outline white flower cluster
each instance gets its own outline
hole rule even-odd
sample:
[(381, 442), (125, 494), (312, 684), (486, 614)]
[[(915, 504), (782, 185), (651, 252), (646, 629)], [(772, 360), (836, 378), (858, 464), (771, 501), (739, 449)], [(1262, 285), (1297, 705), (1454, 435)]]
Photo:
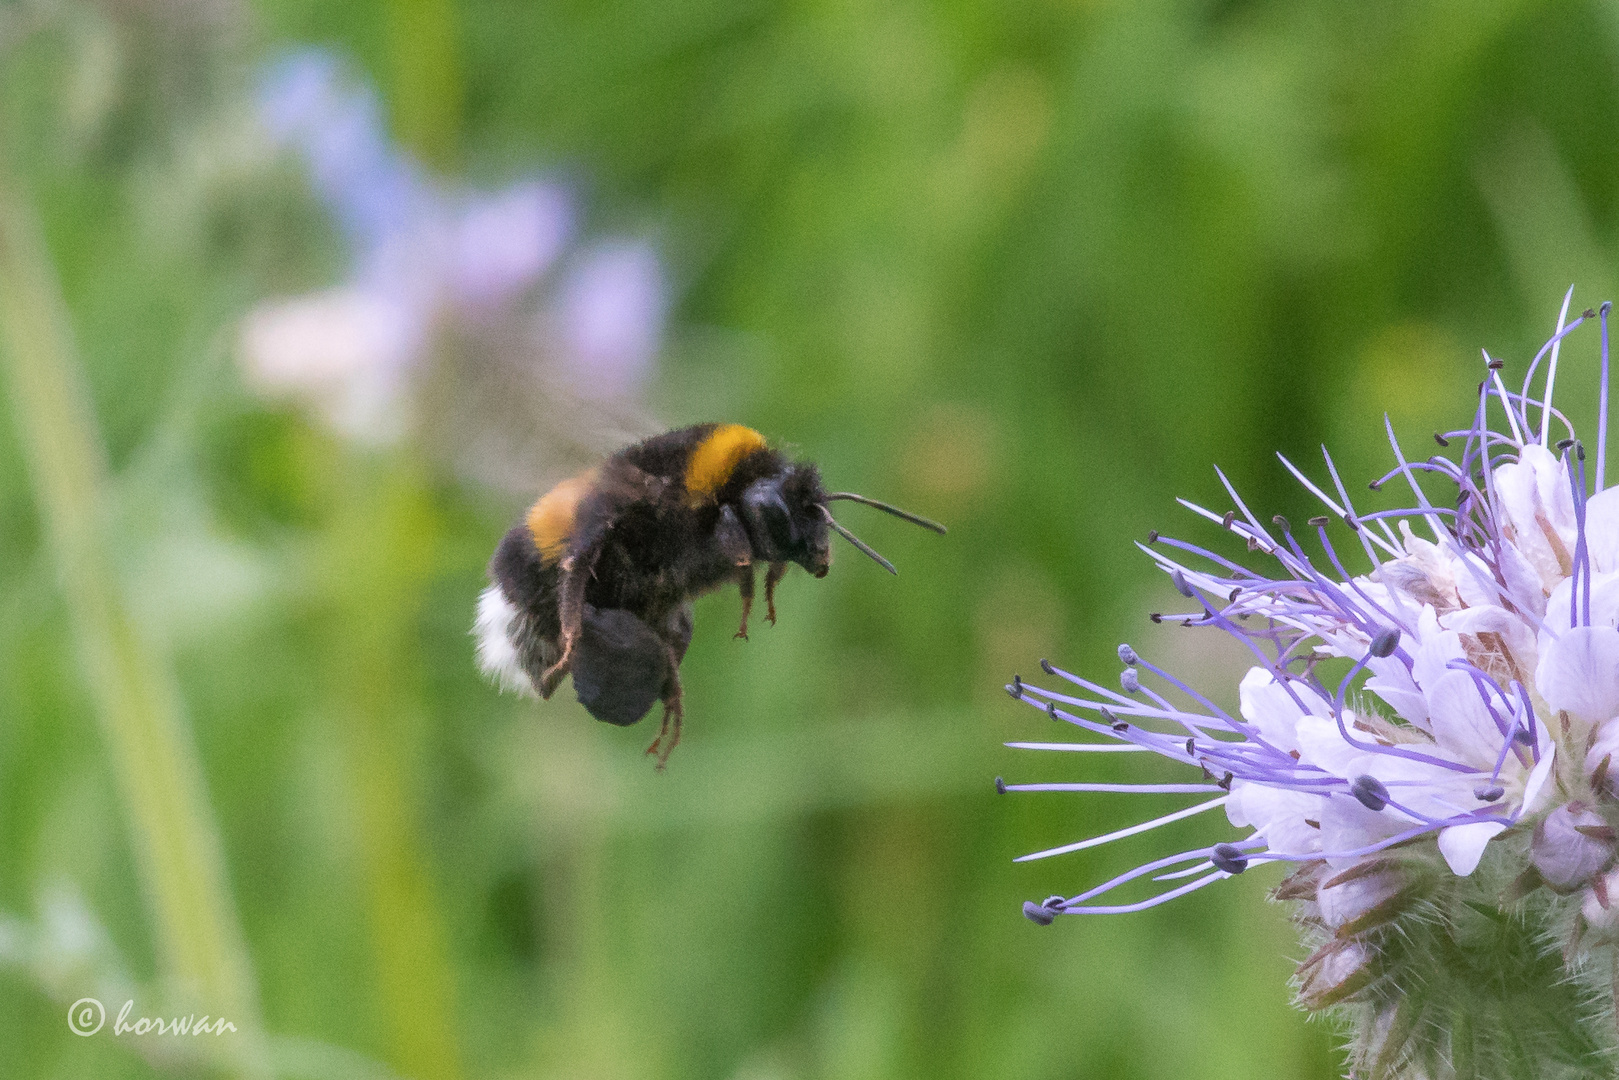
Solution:
[[(1562, 339), (1597, 312), (1565, 322), (1530, 367), (1522, 392), (1508, 391), (1492, 359), (1471, 426), (1439, 437), (1460, 454), (1408, 462), (1389, 431), (1399, 466), (1373, 488), (1397, 478), (1408, 482), (1414, 506), (1359, 515), (1329, 458), (1333, 495), (1284, 462), (1329, 510), (1300, 535), (1282, 518), (1262, 525), (1227, 484), (1237, 510), (1222, 515), (1185, 503), (1275, 560), (1283, 572), (1261, 573), (1194, 544), (1155, 535), (1146, 549), (1199, 610), (1154, 618), (1219, 628), (1243, 640), (1259, 661), (1240, 682), (1240, 715), (1233, 716), (1126, 647), (1119, 691), (1043, 665), (1082, 690), (1076, 696), (1014, 681), (1008, 692), (1109, 743), (1011, 744), (1042, 749), (1151, 751), (1202, 770), (1204, 783), (1147, 785), (999, 784), (1005, 790), (1207, 791), (1213, 797), (1193, 807), (1114, 833), (1024, 857), (1039, 858), (1102, 844), (1220, 806), (1247, 837), (1154, 860), (1082, 894), (1024, 905), (1028, 917), (1044, 924), (1063, 913), (1137, 911), (1223, 879), (1261, 861), (1325, 862), (1340, 883), (1314, 897), (1329, 927), (1357, 916), (1400, 885), (1387, 875), (1343, 873), (1380, 851), (1431, 833), (1452, 873), (1470, 876), (1491, 840), (1528, 816), (1538, 819), (1530, 852), (1543, 881), (1564, 893), (1588, 887), (1584, 918), (1602, 928), (1619, 924), (1619, 909), (1609, 915), (1614, 833), (1590, 807), (1606, 796), (1619, 738), (1619, 490), (1604, 488), (1608, 304), (1602, 307), (1601, 409), (1594, 463), (1550, 401)], [(1113, 905), (1089, 901), (1149, 875), (1154, 882), (1193, 878), (1139, 902)], [(1334, 548), (1334, 536), (1353, 536), (1372, 566), (1352, 576)], [(1448, 506), (1432, 502), (1421, 480), (1444, 482), (1457, 496)], [(1549, 355), (1543, 395), (1529, 396), (1535, 373)]]

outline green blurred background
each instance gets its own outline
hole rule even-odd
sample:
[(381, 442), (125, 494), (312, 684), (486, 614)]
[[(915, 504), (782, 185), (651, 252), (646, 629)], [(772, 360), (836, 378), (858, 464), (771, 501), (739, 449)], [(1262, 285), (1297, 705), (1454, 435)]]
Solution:
[[(203, 0), (7, 0), (0, 12), (0, 884), (0, 1078), (150, 1076), (727, 1078), (1337, 1076), (1332, 1031), (1290, 1008), (1286, 980), (1299, 953), (1262, 871), (1141, 915), (1030, 924), (1018, 906), (1231, 831), (1214, 817), (1065, 859), (1013, 866), (1012, 857), (1183, 805), (1182, 797), (995, 795), (991, 781), (1166, 776), (1151, 764), (1059, 760), (999, 746), (1052, 731), (999, 687), (1046, 655), (1110, 680), (1124, 638), (1230, 702), (1243, 664), (1223, 643), (1145, 622), (1169, 592), (1130, 543), (1154, 527), (1198, 533), (1176, 494), (1225, 507), (1209, 465), (1218, 461), (1263, 514), (1312, 512), (1271, 454), (1317, 464), (1325, 440), (1353, 486), (1385, 471), (1382, 412), (1415, 444), (1469, 416), (1480, 346), (1520, 364), (1547, 335), (1569, 282), (1579, 308), (1610, 295), (1619, 194), (1619, 4), (1441, 2), (862, 3)], [(706, 419), (741, 420), (821, 464), (829, 480), (948, 522), (944, 540), (854, 508), (843, 517), (902, 568), (893, 580), (846, 548), (826, 581), (788, 577), (778, 625), (734, 642), (735, 592), (704, 599), (684, 672), (688, 734), (663, 776), (640, 753), (653, 731), (596, 725), (565, 691), (546, 705), (497, 694), (475, 671), (467, 629), (494, 543), (536, 492), (630, 434)], [(264, 87), (279, 58), (325, 56), (353, 94), (373, 87), (389, 150), (463, 203), (533, 178), (566, 193), (570, 251), (503, 308), (430, 300), (394, 430), (357, 437), (309, 395), (271, 393), (246, 373), (253, 313), (384, 271), (409, 276), (416, 253), (361, 253), (299, 152), (266, 133)], [(639, 366), (606, 393), (522, 380), (559, 333), (561, 278), (600, 250), (642, 252)], [(145, 1015), (212, 1011), (242, 1029), (213, 1041), (68, 1032), (67, 1004), (90, 995)]]

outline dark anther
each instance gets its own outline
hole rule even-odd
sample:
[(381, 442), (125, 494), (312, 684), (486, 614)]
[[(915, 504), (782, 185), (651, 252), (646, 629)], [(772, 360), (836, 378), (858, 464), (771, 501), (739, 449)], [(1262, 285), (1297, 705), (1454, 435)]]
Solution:
[(1351, 530), (1359, 531), (1360, 525), (1357, 519), (1351, 514), (1347, 512), (1342, 516), (1345, 523)]
[(1476, 799), (1486, 802), (1495, 802), (1504, 796), (1505, 789), (1498, 784), (1476, 787), (1473, 793)]
[(1496, 371), (1501, 370), (1504, 366), (1504, 360), (1495, 358), (1491, 358), (1488, 362), (1487, 366), (1489, 370)]
[(1098, 711), (1103, 720), (1111, 726), (1116, 726), (1119, 722), (1118, 717), (1109, 709), (1105, 706), (1098, 706)]
[(1442, 447), (1447, 447), (1450, 445), (1449, 440), (1436, 431), (1433, 437), (1438, 445)]
[(1237, 846), (1227, 843), (1222, 843), (1214, 846), (1210, 853), (1210, 860), (1216, 868), (1226, 873), (1233, 875), (1241, 874), (1247, 867), (1249, 860)]
[(1400, 640), (1400, 630), (1391, 628), (1383, 631), (1376, 635), (1370, 643), (1368, 651), (1371, 656), (1377, 658), (1386, 658), (1394, 652)]
[(1355, 779), (1350, 786), (1350, 793), (1366, 808), (1375, 812), (1383, 810), (1388, 803), (1388, 791), (1384, 784), (1373, 776), (1363, 774)]
[(1007, 787), (1002, 777), (997, 776), (995, 779), (995, 787), (998, 794), (1004, 795), (1007, 791)]
[(1184, 596), (1188, 598), (1193, 598), (1195, 594), (1181, 570), (1178, 568), (1170, 572), (1171, 581), (1175, 588)]
[(1040, 926), (1048, 926), (1055, 920), (1056, 912), (1042, 905), (1038, 905), (1031, 901), (1026, 901), (1023, 906), (1023, 912), (1026, 918)]
[(1242, 587), (1238, 586), (1233, 588), (1228, 597), (1228, 602), (1235, 602), (1242, 591)]
[(1186, 752), (1188, 756), (1196, 757), (1195, 748), (1195, 739), (1190, 737), (1186, 740)]
[(1585, 452), (1582, 441), (1576, 440), (1575, 445), (1576, 459), (1583, 462), (1585, 459)]
[(1159, 534), (1157, 530), (1150, 530), (1148, 536), (1147, 542), (1150, 544), (1155, 543), (1159, 538)]
[(1368, 484), (1369, 491), (1380, 491), (1380, 483), (1377, 481), (1373, 481)]
[(1226, 791), (1230, 791), (1231, 785), (1234, 779), (1234, 774), (1228, 770), (1216, 783), (1217, 786)]
[(1120, 680), (1122, 689), (1127, 693), (1134, 694), (1140, 690), (1139, 678), (1134, 668), (1126, 668), (1121, 673)]
[(1235, 521), (1236, 515), (1235, 511), (1227, 511), (1223, 517), (1222, 522), (1224, 528), (1230, 529)]
[(1202, 778), (1206, 780), (1213, 780), (1213, 775), (1209, 770), (1205, 764), (1199, 766), (1202, 768)]
[(1131, 646), (1126, 643), (1121, 643), (1117, 649), (1117, 654), (1120, 661), (1127, 665), (1133, 665), (1137, 663), (1138, 659), (1137, 655)]
[(1572, 438), (1565, 438), (1558, 441), (1555, 445), (1556, 449), (1560, 452), (1568, 450), (1576, 441)]
[(1255, 536), (1250, 535), (1247, 540), (1247, 547), (1250, 552), (1256, 551), (1259, 549), (1260, 545), (1259, 539)]
[(1058, 718), (1054, 702), (1047, 702), (1046, 707), (1046, 712), (1049, 718), (1055, 721)]
[(1023, 686), (1020, 675), (1014, 674), (1014, 682), (1006, 688), (1008, 692), (1014, 699), (1021, 699), (1023, 692)]
[(1040, 665), (1043, 671), (1049, 675), (1055, 675), (1054, 669), (1047, 658), (1042, 658), (1040, 661)]
[(1521, 745), (1528, 746), (1533, 744), (1534, 740), (1533, 736), (1524, 726), (1518, 725), (1513, 732), (1512, 737), (1515, 742)]
[(1590, 319), (1595, 317), (1597, 313), (1594, 309), (1587, 308), (1582, 312), (1581, 317), (1583, 319)]
[(1156, 624), (1161, 624), (1163, 620), (1163, 613), (1153, 612), (1149, 614), (1149, 619)]
[(1284, 534), (1289, 534), (1291, 530), (1290, 524), (1286, 518), (1279, 514), (1272, 517), (1273, 523), (1276, 527), (1282, 530)]
[(1323, 515), (1319, 515), (1308, 518), (1308, 523), (1311, 527), (1318, 528), (1326, 528), (1330, 523), (1330, 518)]
[(1113, 731), (1120, 733), (1125, 732), (1129, 730), (1129, 723), (1121, 721), (1115, 721), (1111, 726)]

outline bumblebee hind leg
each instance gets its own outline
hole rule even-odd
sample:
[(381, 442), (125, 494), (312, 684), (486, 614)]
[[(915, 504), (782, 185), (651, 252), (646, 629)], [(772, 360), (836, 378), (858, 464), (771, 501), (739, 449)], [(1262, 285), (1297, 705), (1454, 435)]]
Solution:
[(541, 676), (537, 688), (542, 698), (548, 699), (571, 669), (571, 664), (580, 635), (584, 617), (586, 585), (594, 569), (599, 547), (564, 559), (562, 566), (562, 576), (559, 584), (560, 656)]
[(687, 604), (670, 617), (665, 643), (668, 651), (668, 675), (663, 688), (664, 711), (659, 733), (645, 754), (657, 757), (657, 771), (663, 770), (671, 753), (680, 741), (683, 715), (683, 692), (678, 670), (692, 635), (692, 620), (690, 608)]
[(659, 734), (646, 751), (647, 756), (656, 756), (656, 770), (662, 772), (666, 767), (668, 758), (680, 741), (681, 736), (683, 711), (681, 701), (681, 696), (677, 687), (675, 695), (664, 702), (664, 712)]

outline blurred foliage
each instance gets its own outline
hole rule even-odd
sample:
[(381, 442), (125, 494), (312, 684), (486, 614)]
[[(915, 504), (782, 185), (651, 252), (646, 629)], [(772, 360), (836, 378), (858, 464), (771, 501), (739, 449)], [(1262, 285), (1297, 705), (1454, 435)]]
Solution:
[[(1287, 1005), (1292, 938), (1260, 872), (1140, 916), (1033, 927), (1018, 905), (1133, 865), (1140, 846), (1012, 867), (1011, 856), (1144, 817), (1121, 797), (994, 796), (991, 777), (1078, 779), (1075, 765), (998, 748), (1048, 731), (998, 689), (1045, 654), (1105, 674), (1121, 637), (1231, 699), (1241, 661), (1198, 635), (1146, 631), (1167, 591), (1129, 542), (1153, 527), (1196, 533), (1176, 494), (1225, 507), (1208, 464), (1217, 460), (1261, 513), (1311, 511), (1270, 455), (1279, 449), (1320, 476), (1316, 444), (1328, 441), (1351, 486), (1385, 471), (1381, 413), (1413, 444), (1468, 415), (1481, 345), (1520, 366), (1548, 331), (1568, 282), (1592, 305), (1619, 283), (1619, 9), (1610, 4), (1205, 1), (979, 4), (444, 0), (159, 0), (137, 5), (15, 0), (0, 7), (0, 165), (40, 220), (67, 305), (113, 480), (103, 522), (117, 586), (178, 686), (204, 772), (276, 1059), (286, 1076), (877, 1077), (1336, 1076), (1331, 1034)], [(733, 642), (734, 593), (703, 600), (685, 674), (689, 734), (663, 776), (640, 756), (650, 731), (605, 729), (562, 695), (544, 707), (498, 695), (475, 674), (467, 631), (487, 556), (522, 501), (463, 481), (418, 446), (359, 449), (245, 391), (231, 362), (236, 322), (256, 299), (335, 283), (346, 257), (296, 171), (268, 155), (250, 123), (255, 73), (265, 58), (305, 42), (343, 49), (382, 88), (396, 136), (442, 175), (497, 184), (539, 168), (570, 176), (603, 227), (651, 230), (679, 287), (651, 409), (668, 424), (734, 418), (792, 444), (833, 480), (949, 522), (945, 541), (872, 514), (856, 527), (902, 568), (896, 580), (844, 552), (827, 581), (788, 578), (779, 626)], [(137, 1040), (69, 1035), (64, 1007), (92, 985), (128, 985), (148, 1014), (163, 1006), (153, 922), (29, 475), (9, 407), (0, 443), (0, 960), (0, 1077), (139, 1076), (198, 1068)], [(1175, 828), (1188, 841), (1225, 828), (1202, 818)]]

